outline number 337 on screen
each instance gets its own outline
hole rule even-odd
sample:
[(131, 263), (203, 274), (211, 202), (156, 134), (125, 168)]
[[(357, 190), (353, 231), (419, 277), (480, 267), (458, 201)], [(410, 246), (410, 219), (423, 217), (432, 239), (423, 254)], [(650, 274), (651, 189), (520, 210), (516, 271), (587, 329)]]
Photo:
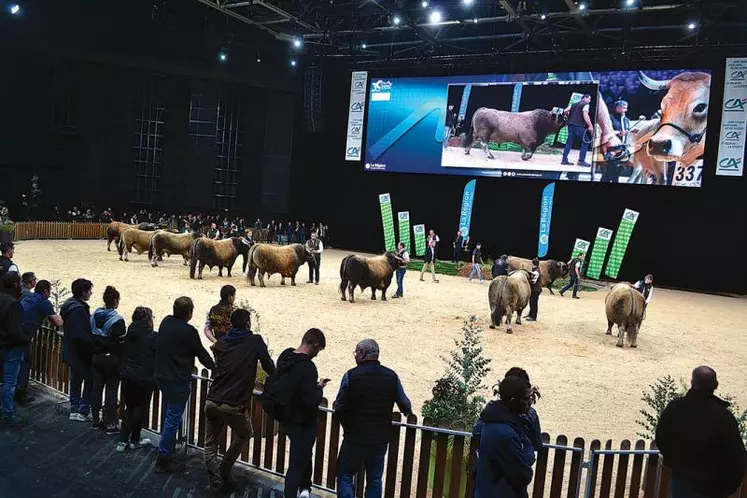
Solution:
[(672, 186), (700, 187), (702, 178), (703, 168), (703, 164), (700, 160), (695, 163), (690, 165), (686, 165), (678, 162), (673, 173)]

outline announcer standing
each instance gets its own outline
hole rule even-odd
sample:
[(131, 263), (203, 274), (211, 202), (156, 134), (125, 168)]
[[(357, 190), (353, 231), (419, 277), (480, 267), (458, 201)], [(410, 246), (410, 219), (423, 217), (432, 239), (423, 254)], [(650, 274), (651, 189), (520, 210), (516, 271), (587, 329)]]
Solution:
[(455, 130), (456, 126), (456, 115), (454, 112), (454, 105), (449, 105), (446, 115), (444, 135), (443, 142), (443, 148), (447, 148), (449, 140), (453, 131)]
[(460, 253), (464, 242), (464, 240), (461, 228), (457, 233), (453, 243), (453, 255), (452, 262), (455, 263), (459, 260)]
[(317, 232), (312, 232), (311, 237), (306, 243), (305, 247), (312, 254), (312, 259), (308, 262), (309, 270), (309, 279), (306, 283), (312, 283), (319, 284), (321, 255), (324, 249), (322, 241), (318, 237)]
[(532, 268), (531, 273), (532, 275), (530, 283), (531, 287), (531, 293), (529, 303), (530, 308), (528, 316), (524, 317), (529, 321), (536, 321), (538, 312), (538, 300), (542, 290), (541, 277), (538, 258), (534, 258), (532, 261)]

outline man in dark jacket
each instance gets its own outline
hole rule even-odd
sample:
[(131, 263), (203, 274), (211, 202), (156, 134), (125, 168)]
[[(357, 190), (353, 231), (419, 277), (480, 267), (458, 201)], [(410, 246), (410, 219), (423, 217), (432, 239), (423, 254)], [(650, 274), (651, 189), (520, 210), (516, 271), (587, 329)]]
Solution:
[(90, 310), (87, 302), (92, 294), (93, 285), (91, 281), (84, 279), (76, 279), (72, 284), (72, 297), (66, 300), (60, 308), (60, 315), (63, 320), (63, 361), (70, 366), (70, 403), (71, 409), (69, 420), (83, 422), (93, 421), (90, 414), (90, 403), (93, 384), (92, 369), (92, 356), (93, 352), (90, 322)]
[(19, 427), (23, 426), (23, 420), (15, 414), (14, 398), (19, 372), (23, 361), (28, 339), (23, 329), (23, 313), (21, 305), (18, 299), (21, 294), (21, 276), (16, 272), (7, 272), (0, 279), (0, 357), (3, 363), (3, 378), (2, 401), (0, 424), (12, 427)]
[(580, 279), (585, 253), (578, 253), (576, 257), (571, 260), (568, 264), (570, 282), (559, 291), (562, 298), (564, 293), (572, 287), (573, 289), (572, 295), (573, 299), (580, 299), (577, 295), (579, 287)]
[(453, 252), (452, 263), (456, 263), (459, 259), (463, 244), (464, 240), (461, 229), (457, 233), (453, 242)]
[(290, 439), (290, 453), (289, 464), (285, 479), (284, 496), (290, 497), (309, 498), (312, 481), (312, 452), (316, 437), (318, 408), (323, 396), (323, 390), (330, 379), (318, 379), (318, 370), (312, 361), (326, 346), (326, 338), (321, 330), (312, 327), (304, 334), (301, 345), (297, 349), (289, 348), (282, 352), (278, 359), (276, 384), (281, 398), (287, 401), (288, 420), (283, 420), (284, 431)]
[(479, 417), (483, 422), (477, 467), (475, 498), (527, 498), (527, 487), (533, 478), (532, 466), (535, 460), (534, 447), (526, 434), (520, 417), (527, 413), (531, 405), (531, 388), (524, 378), (514, 376), (503, 378), (499, 386), (499, 401), (490, 402)]
[(538, 300), (542, 291), (541, 276), (538, 257), (537, 258), (532, 259), (532, 266), (530, 282), (531, 292), (529, 302), (529, 313), (525, 318), (529, 321), (536, 321), (538, 312)]
[[(268, 375), (274, 373), (275, 367), (269, 355), (266, 344), (261, 336), (253, 334), (250, 328), (250, 314), (247, 310), (238, 308), (231, 315), (231, 330), (224, 336), (218, 340), (214, 348), (216, 368), (205, 406), (206, 426), (204, 462), (212, 488), (229, 490), (235, 488), (235, 482), (231, 475), (231, 469), (250, 439), (253, 432), (248, 411), (251, 404), (256, 378), (258, 361)], [(232, 441), (220, 464), (218, 457), (219, 441), (226, 426), (231, 427)]]
[(742, 481), (747, 463), (747, 455), (736, 420), (728, 409), (729, 403), (713, 395), (718, 386), (716, 372), (708, 366), (699, 366), (692, 372), (691, 388), (684, 397), (673, 400), (662, 412), (656, 431), (656, 444), (664, 458), (664, 462), (671, 470), (671, 488), (672, 498), (725, 498), (736, 490)]
[(0, 245), (0, 277), (9, 272), (15, 272), (20, 274), (20, 271), (18, 267), (12, 260), (14, 253), (14, 248), (15, 246), (13, 242), (5, 242)]
[(344, 429), (344, 438), (338, 460), (337, 488), (339, 497), (351, 498), (355, 496), (353, 480), (363, 464), (366, 470), (366, 498), (380, 498), (382, 494), (382, 479), (385, 457), (392, 430), (392, 412), (395, 402), (404, 415), (409, 415), (412, 409), (411, 404), (396, 373), (380, 364), (379, 359), (379, 345), (372, 339), (366, 339), (357, 344), (355, 351), (355, 360), (358, 366), (346, 372), (343, 377), (334, 408), (334, 415), (340, 422)]
[(150, 445), (150, 439), (141, 437), (142, 426), (147, 416), (151, 397), (156, 387), (154, 373), (157, 335), (153, 328), (153, 313), (151, 309), (146, 307), (137, 307), (133, 313), (131, 322), (121, 348), (121, 365), (120, 369), (122, 397), (125, 409), (123, 414), (117, 451), (122, 452), (126, 449), (135, 449)]
[(508, 256), (504, 254), (495, 260), (491, 270), (492, 278), (495, 278), (502, 275), (508, 275), (507, 257)]
[(207, 369), (214, 369), (215, 365), (212, 358), (202, 345), (197, 329), (188, 323), (193, 315), (194, 306), (190, 297), (180, 297), (175, 300), (173, 307), (173, 316), (167, 316), (160, 324), (157, 342), (155, 368), (155, 377), (165, 403), (165, 411), (158, 458), (154, 471), (158, 473), (163, 472), (173, 472), (183, 469), (184, 464), (175, 460), (174, 456), (177, 430), (181, 427), (185, 407), (191, 391), (192, 371), (196, 357)]

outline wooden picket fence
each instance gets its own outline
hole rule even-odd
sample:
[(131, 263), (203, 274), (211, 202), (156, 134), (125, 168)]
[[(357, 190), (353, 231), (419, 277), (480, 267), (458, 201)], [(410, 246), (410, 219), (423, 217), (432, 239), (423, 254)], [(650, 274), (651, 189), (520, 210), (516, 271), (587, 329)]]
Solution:
[[(576, 498), (669, 498), (669, 474), (654, 444), (639, 440), (633, 443), (624, 439), (617, 448), (611, 441), (592, 440), (588, 446), (584, 438), (575, 438), (571, 444), (566, 436), (560, 435), (552, 443), (548, 434), (543, 434), (543, 449), (538, 452), (533, 482), (529, 489), (531, 498)], [(475, 481), (465, 471), (465, 465), (478, 449), (478, 442), (469, 433), (419, 425), (417, 417), (413, 415), (404, 420), (395, 412), (383, 479), (383, 496), (387, 498), (473, 498)], [(255, 393), (250, 414), (255, 435), (238, 460), (246, 465), (277, 476), (283, 476), (287, 468), (289, 444), (282, 426), (262, 410), (260, 398)], [(313, 461), (312, 480), (316, 488), (334, 493), (336, 488), (337, 458), (342, 439), (340, 425), (333, 418), (327, 400), (323, 400), (319, 413), (317, 437)], [(38, 335), (33, 346), (32, 379), (64, 394), (69, 393), (69, 369), (61, 360), (62, 338), (59, 330), (45, 326)], [(207, 369), (198, 374), (195, 368), (192, 384), (192, 394), (187, 405), (184, 422), (179, 437), (188, 447), (203, 448), (205, 439), (204, 407), (210, 381)], [(152, 399), (146, 428), (157, 433), (161, 427), (164, 408), (157, 390)], [(364, 477), (362, 469), (356, 481), (356, 497), (364, 497)], [(747, 498), (747, 475), (741, 487), (731, 498)], [(224, 452), (230, 439), (230, 428), (220, 442), (220, 452)]]
[(19, 222), (15, 224), (15, 230), (14, 239), (19, 240), (42, 239), (101, 239), (106, 237), (107, 223), (79, 223), (57, 222)]

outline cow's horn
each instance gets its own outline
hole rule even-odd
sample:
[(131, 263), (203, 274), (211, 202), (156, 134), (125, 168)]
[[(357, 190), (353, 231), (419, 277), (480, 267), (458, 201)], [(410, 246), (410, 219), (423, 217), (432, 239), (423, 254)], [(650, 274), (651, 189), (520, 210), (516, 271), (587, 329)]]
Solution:
[(670, 80), (655, 80), (651, 78), (646, 75), (641, 71), (639, 71), (639, 78), (642, 84), (647, 88), (651, 90), (658, 91), (668, 89), (670, 84)]

